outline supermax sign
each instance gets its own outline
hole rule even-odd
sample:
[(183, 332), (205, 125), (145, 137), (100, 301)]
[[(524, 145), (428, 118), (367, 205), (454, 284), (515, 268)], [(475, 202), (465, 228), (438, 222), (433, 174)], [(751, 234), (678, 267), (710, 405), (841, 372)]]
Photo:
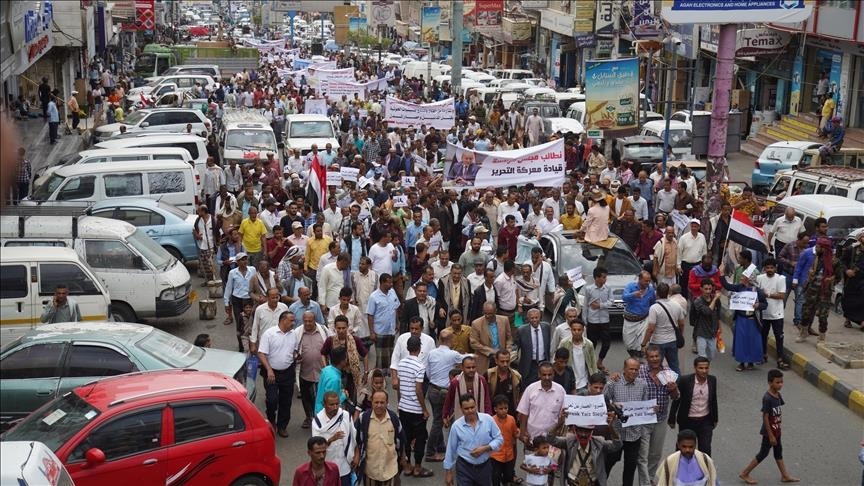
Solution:
[(25, 43), (29, 44), (38, 38), (39, 36), (47, 31), (50, 32), (53, 22), (53, 7), (52, 2), (48, 0), (42, 1), (42, 8), (41, 12), (35, 12), (29, 9), (23, 17), (24, 25), (24, 33)]

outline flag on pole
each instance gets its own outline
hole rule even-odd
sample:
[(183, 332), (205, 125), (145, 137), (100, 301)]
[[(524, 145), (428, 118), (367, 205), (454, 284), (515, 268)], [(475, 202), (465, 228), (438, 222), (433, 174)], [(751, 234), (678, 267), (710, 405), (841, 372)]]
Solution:
[(741, 245), (745, 248), (762, 252), (768, 252), (768, 248), (764, 231), (754, 225), (750, 217), (745, 213), (734, 209), (732, 215), (730, 222), (728, 239)]
[(306, 191), (306, 200), (310, 206), (318, 211), (322, 211), (326, 209), (327, 203), (326, 169), (320, 164), (317, 154), (312, 159)]

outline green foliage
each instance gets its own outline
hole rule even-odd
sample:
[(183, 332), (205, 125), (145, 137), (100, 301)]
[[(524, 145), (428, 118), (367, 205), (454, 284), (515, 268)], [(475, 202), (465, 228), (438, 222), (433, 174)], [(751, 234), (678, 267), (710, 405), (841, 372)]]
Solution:
[(365, 48), (379, 48), (379, 41), (377, 36), (368, 33), (363, 31), (355, 31), (353, 32), (349, 32), (347, 38), (349, 43), (354, 43), (360, 47)]

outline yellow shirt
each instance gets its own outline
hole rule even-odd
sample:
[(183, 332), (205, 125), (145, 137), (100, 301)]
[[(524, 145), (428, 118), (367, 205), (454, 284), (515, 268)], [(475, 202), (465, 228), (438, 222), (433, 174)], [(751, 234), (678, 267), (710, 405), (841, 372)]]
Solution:
[(366, 466), (365, 472), (369, 479), (385, 482), (395, 477), (398, 472), (398, 460), (394, 440), (395, 431), (394, 426), (387, 413), (383, 419), (378, 419), (373, 411), (370, 417), (367, 443)]
[(835, 103), (833, 98), (828, 98), (824, 103), (822, 109), (822, 117), (827, 118), (832, 115), (835, 108)]
[(266, 227), (260, 218), (255, 220), (254, 223), (251, 219), (247, 218), (240, 223), (239, 231), (242, 237), (242, 242), (246, 251), (250, 253), (257, 253), (262, 251), (262, 246), (261, 237), (266, 235), (267, 231)]
[(471, 330), (470, 326), (462, 324), (459, 332), (457, 333), (451, 325), (447, 328), (454, 332), (451, 349), (463, 354), (471, 353), (470, 338)]
[(323, 236), (320, 240), (313, 237), (308, 240), (305, 255), (305, 269), (318, 270), (318, 266), (321, 256), (325, 253), (329, 251), (329, 245), (332, 241), (332, 238), (328, 236)]
[(560, 220), (564, 230), (576, 230), (581, 228), (582, 223), (582, 219), (580, 215), (574, 212), (574, 216), (570, 216), (565, 213), (561, 215)]

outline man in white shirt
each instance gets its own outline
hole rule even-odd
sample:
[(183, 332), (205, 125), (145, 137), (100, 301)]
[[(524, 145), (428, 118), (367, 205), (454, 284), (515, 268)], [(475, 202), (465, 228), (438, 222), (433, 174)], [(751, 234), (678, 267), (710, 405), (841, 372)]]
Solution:
[(474, 272), (468, 275), (467, 279), (469, 283), (469, 287), (473, 295), (474, 291), (484, 283), (485, 277), (485, 260), (481, 257), (476, 257), (473, 264), (474, 268)]
[(554, 215), (553, 207), (548, 206), (544, 206), (544, 217), (536, 222), (536, 229), (538, 230), (540, 235), (545, 235), (551, 233), (559, 225), (559, 221)]
[(632, 190), (632, 196), (628, 197), (630, 201), (632, 209), (634, 210), (635, 218), (640, 221), (647, 220), (649, 215), (647, 201), (645, 198), (641, 197), (641, 189), (636, 186), (631, 186)]
[(453, 263), (449, 261), (449, 251), (443, 248), (438, 254), (438, 260), (431, 263), (430, 265), (433, 269), (435, 274), (435, 283), (449, 276)]
[[(328, 198), (328, 207), (323, 212), (324, 220), (334, 232), (340, 228), (343, 218), (342, 209), (338, 207), (336, 198), (332, 196)], [(330, 235), (335, 237), (341, 235)]]
[(519, 205), (517, 201), (517, 193), (514, 191), (507, 194), (507, 201), (499, 204), (497, 221), (499, 227), (503, 226), (505, 222), (505, 217), (510, 214), (513, 214), (516, 219), (516, 226), (523, 226), (524, 224), (523, 216), (519, 210)]
[(415, 336), (419, 338), (421, 342), (421, 349), (418, 357), (423, 365), (426, 366), (429, 353), (436, 348), (435, 340), (429, 335), (423, 332), (423, 320), (418, 316), (414, 316), (410, 318), (409, 327), (409, 331), (398, 336), (394, 344), (390, 362), (391, 377), (394, 389), (399, 388), (399, 379), (397, 373), (397, 369), (399, 362), (410, 354), (408, 350), (407, 343), (410, 337)]
[[(277, 325), (281, 314), (288, 310), (288, 306), (280, 301), (280, 291), (278, 287), (272, 287), (266, 291), (266, 302), (258, 306), (253, 313), (250, 333), (248, 337), (250, 351), (253, 353), (257, 352), (258, 344), (263, 333), (268, 329)], [(293, 324), (293, 314), (292, 316), (292, 326)]]
[(396, 249), (390, 241), (391, 237), (390, 232), (383, 232), (378, 242), (370, 247), (368, 251), (368, 256), (371, 261), (373, 271), (380, 275), (387, 273), (392, 273), (392, 267), (393, 263), (397, 258)]
[(543, 209), (552, 208), (554, 217), (555, 219), (559, 219), (564, 205), (564, 202), (560, 195), (560, 191), (554, 187), (550, 192), (550, 196), (546, 198), (543, 202)]
[(268, 420), (276, 429), (279, 436), (288, 437), (287, 427), (291, 417), (291, 404), (294, 392), (295, 370), (295, 354), (297, 346), (297, 337), (292, 331), (294, 318), (293, 314), (285, 310), (279, 317), (277, 325), (266, 330), (262, 336), (258, 353), (258, 357), (265, 372), (264, 377), (266, 396), (266, 415)]
[(357, 439), (352, 419), (348, 411), (340, 407), (339, 393), (331, 390), (324, 393), (323, 398), (324, 408), (314, 416), (311, 425), (312, 436), (322, 437), (327, 440), (326, 460), (336, 464), (341, 478), (350, 478), (352, 470), (351, 464)]
[(796, 241), (800, 232), (804, 229), (801, 218), (797, 216), (794, 208), (788, 207), (785, 211), (784, 218), (779, 218), (774, 222), (768, 235), (769, 249), (773, 251), (775, 255), (779, 255), (785, 245)]
[(663, 189), (657, 192), (655, 196), (656, 210), (658, 212), (671, 213), (674, 208), (674, 205), (677, 194), (677, 190), (672, 187), (672, 181), (668, 178), (663, 181)]
[(690, 220), (690, 231), (680, 236), (678, 242), (678, 259), (680, 271), (679, 283), (682, 288), (682, 295), (687, 299), (689, 295), (688, 288), (690, 270), (701, 263), (702, 257), (708, 252), (707, 243), (704, 235), (700, 231), (701, 221), (695, 218)]
[(335, 262), (326, 265), (320, 269), (320, 274), (318, 280), (318, 300), (322, 306), (322, 312), (327, 314), (329, 309), (338, 305), (341, 290), (345, 287), (350, 287), (351, 280), (350, 275), (350, 255), (347, 253), (341, 253), (337, 257)]
[(777, 263), (774, 258), (767, 258), (763, 264), (763, 272), (756, 277), (756, 286), (765, 293), (767, 300), (767, 308), (762, 312), (763, 322), (761, 333), (763, 348), (763, 362), (767, 362), (767, 344), (769, 329), (773, 330), (776, 344), (778, 361), (777, 362), (778, 368), (789, 369), (789, 364), (785, 353), (783, 328), (784, 324), (786, 283), (785, 277), (776, 273)]

